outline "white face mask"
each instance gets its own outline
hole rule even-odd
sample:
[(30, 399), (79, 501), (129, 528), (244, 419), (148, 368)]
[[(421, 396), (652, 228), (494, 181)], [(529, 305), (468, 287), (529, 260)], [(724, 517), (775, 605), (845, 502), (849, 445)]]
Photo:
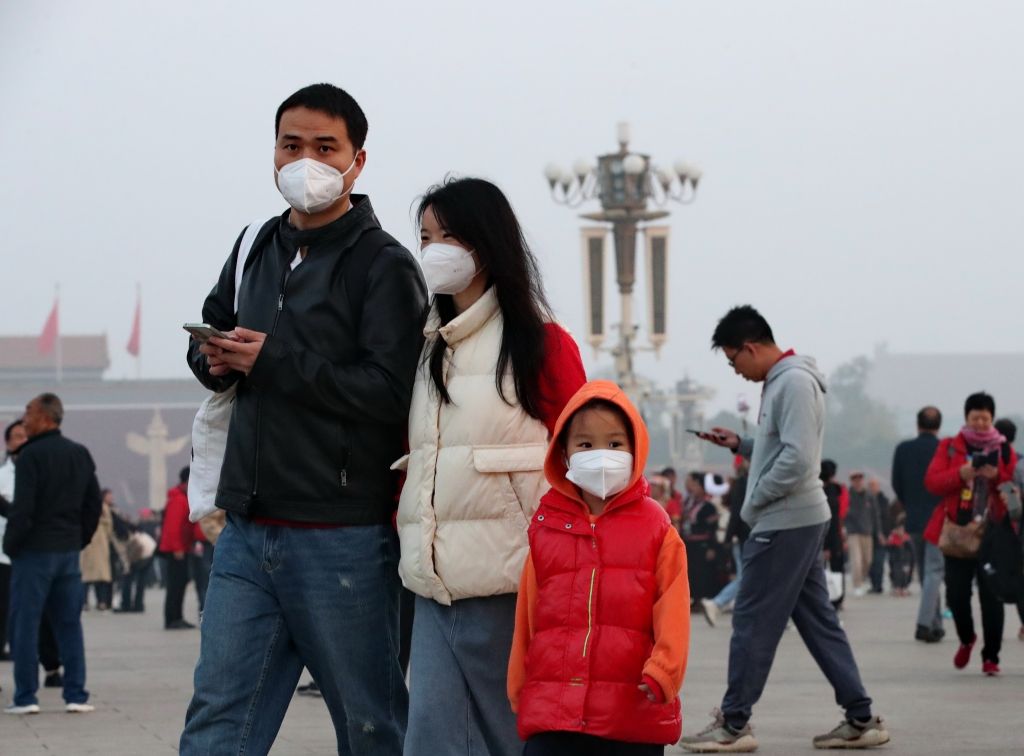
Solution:
[(354, 189), (354, 181), (348, 190), (344, 190), (344, 177), (352, 170), (356, 163), (356, 158), (343, 173), (331, 166), (311, 158), (303, 158), (283, 166), (280, 170), (275, 172), (279, 190), (286, 200), (294, 209), (307, 214), (319, 212), (326, 209)]
[(477, 273), (477, 268), (471, 252), (457, 245), (438, 243), (430, 243), (422, 249), (419, 263), (422, 270), (427, 288), (436, 294), (454, 295), (464, 291), (470, 284)]
[(567, 479), (584, 490), (602, 499), (606, 499), (624, 490), (632, 477), (633, 467), (633, 455), (629, 452), (607, 449), (595, 449), (575, 453), (569, 459)]

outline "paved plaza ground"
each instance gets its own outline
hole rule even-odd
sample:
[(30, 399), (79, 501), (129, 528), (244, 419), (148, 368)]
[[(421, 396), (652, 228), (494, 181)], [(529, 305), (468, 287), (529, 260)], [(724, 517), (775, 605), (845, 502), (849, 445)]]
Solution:
[[(917, 600), (876, 596), (852, 601), (843, 616), (869, 691), (889, 723), (894, 741), (885, 749), (904, 754), (1021, 754), (1024, 750), (1020, 719), (1024, 703), (1024, 644), (1017, 640), (1018, 621), (1012, 606), (1008, 608), (1001, 679), (982, 678), (977, 652), (968, 671), (957, 672), (950, 663), (956, 644), (951, 638), (930, 647), (912, 640)], [(116, 615), (92, 611), (84, 615), (88, 662), (88, 684), (97, 712), (86, 715), (65, 715), (58, 690), (41, 690), (42, 714), (26, 717), (0, 716), (0, 754), (6, 756), (64, 755), (149, 756), (174, 752), (191, 690), (191, 677), (199, 642), (198, 631), (167, 632), (161, 629), (162, 592), (154, 590), (147, 595), (149, 610), (146, 615)], [(835, 725), (841, 719), (829, 689), (794, 630), (782, 642), (764, 698), (755, 710), (754, 725), (762, 754), (811, 754), (810, 737)], [(729, 626), (710, 629), (700, 615), (695, 615), (689, 668), (683, 693), (684, 731), (695, 732), (707, 723), (707, 714), (723, 693)], [(328, 713), (320, 699), (295, 698), (272, 754), (334, 754), (335, 741)], [(9, 702), (13, 683), (11, 663), (0, 663), (4, 700)], [(195, 617), (195, 605), (189, 603), (189, 616)]]

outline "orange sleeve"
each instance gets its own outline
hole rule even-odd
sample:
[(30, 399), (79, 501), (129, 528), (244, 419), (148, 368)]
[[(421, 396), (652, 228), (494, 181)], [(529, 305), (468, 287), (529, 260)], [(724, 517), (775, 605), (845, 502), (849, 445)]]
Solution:
[(652, 677), (661, 687), (666, 701), (673, 701), (678, 695), (684, 678), (688, 656), (690, 632), (690, 599), (685, 546), (674, 528), (668, 528), (658, 556), (656, 568), (657, 594), (653, 609), (654, 646), (650, 657), (644, 665), (643, 674)]
[(538, 591), (535, 572), (532, 562), (532, 557), (528, 555), (521, 577), (517, 600), (514, 633), (507, 674), (507, 693), (513, 712), (517, 712), (519, 694), (525, 684), (526, 674), (525, 662), (534, 627), (534, 613)]

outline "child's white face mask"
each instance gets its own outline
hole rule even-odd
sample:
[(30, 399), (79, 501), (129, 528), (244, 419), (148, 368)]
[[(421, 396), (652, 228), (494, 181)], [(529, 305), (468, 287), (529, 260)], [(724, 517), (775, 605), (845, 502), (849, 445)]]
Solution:
[(587, 492), (602, 499), (607, 499), (624, 490), (632, 477), (633, 465), (633, 455), (628, 452), (610, 449), (594, 449), (575, 453), (569, 458), (566, 478)]

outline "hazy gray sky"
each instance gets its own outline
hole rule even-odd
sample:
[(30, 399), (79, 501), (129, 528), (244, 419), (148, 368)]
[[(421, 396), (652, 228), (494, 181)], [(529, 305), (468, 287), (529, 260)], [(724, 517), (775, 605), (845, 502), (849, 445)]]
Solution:
[[(733, 303), (752, 302), (766, 314), (783, 344), (817, 356), (826, 369), (885, 340), (893, 351), (1020, 351), (1024, 218), (1020, 208), (1024, 170), (1024, 7), (1015, 2), (597, 2), (199, 2), (21, 0), (0, 6), (0, 150), (5, 334), (39, 333), (60, 282), (63, 333), (108, 332), (115, 377), (134, 375), (134, 361), (125, 353), (138, 281), (143, 291), (143, 376), (185, 376), (183, 321), (198, 319), (202, 302), (244, 224), (284, 209), (272, 177), (273, 114), (280, 101), (302, 85), (325, 79), (351, 91), (369, 115), (368, 163), (356, 190), (369, 193), (386, 229), (411, 246), (410, 204), (426, 188), (449, 172), (492, 178), (510, 195), (542, 264), (548, 291), (563, 323), (582, 336), (579, 225), (574, 212), (550, 202), (543, 165), (614, 150), (616, 122), (631, 121), (635, 147), (666, 164), (681, 156), (705, 170), (697, 203), (672, 207), (670, 340), (660, 359), (641, 357), (639, 368), (667, 383), (687, 372), (719, 390), (715, 405), (730, 406), (745, 387), (707, 347), (715, 321)], [(589, 369), (609, 363), (585, 350)]]

